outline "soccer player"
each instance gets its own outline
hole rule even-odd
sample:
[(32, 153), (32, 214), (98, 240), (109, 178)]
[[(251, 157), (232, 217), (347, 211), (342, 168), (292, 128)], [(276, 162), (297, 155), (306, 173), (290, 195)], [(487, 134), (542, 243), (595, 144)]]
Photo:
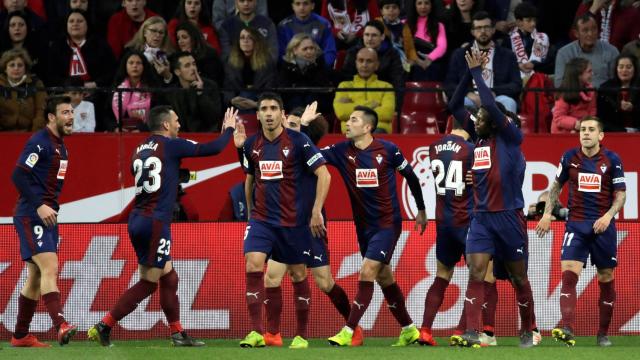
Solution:
[(262, 323), (262, 305), (266, 297), (263, 276), (263, 269), (267, 256), (280, 263), (287, 264), (293, 281), (293, 292), (296, 311), (296, 334), (289, 348), (299, 349), (308, 348), (307, 334), (308, 316), (311, 297), (309, 285), (306, 276), (306, 264), (311, 254), (313, 237), (322, 238), (327, 234), (321, 211), (329, 189), (331, 177), (326, 167), (322, 154), (306, 135), (283, 127), (284, 116), (283, 103), (279, 95), (267, 92), (259, 95), (257, 116), (261, 124), (261, 130), (243, 143), (243, 167), (246, 173), (245, 190), (250, 217), (245, 234), (244, 249), (246, 264), (246, 299), (253, 330), (239, 343), (243, 347), (262, 347), (266, 345)]
[(345, 327), (336, 335), (327, 340), (333, 345), (350, 347), (355, 329), (368, 307), (372, 298), (375, 280), (380, 285), (390, 310), (403, 329), (395, 346), (406, 346), (416, 342), (419, 337), (419, 332), (413, 323), (406, 309), (404, 295), (395, 280), (389, 264), (401, 231), (401, 216), (396, 190), (396, 169), (406, 178), (419, 210), (416, 219), (416, 229), (420, 227), (420, 235), (425, 231), (427, 221), (420, 183), (412, 168), (394, 143), (372, 137), (377, 125), (377, 114), (370, 108), (358, 105), (347, 121), (346, 128), (347, 140), (321, 150), (328, 163), (338, 169), (346, 185), (350, 198), (360, 251), (364, 259), (360, 271), (358, 289)]
[(560, 308), (562, 316), (562, 327), (552, 329), (552, 336), (557, 340), (563, 341), (567, 346), (574, 346), (576, 342), (574, 335), (575, 314), (577, 299), (576, 284), (589, 255), (592, 263), (597, 267), (597, 276), (600, 292), (598, 303), (599, 311), (599, 329), (597, 335), (597, 344), (604, 347), (613, 345), (607, 335), (612, 316), (616, 294), (614, 284), (614, 269), (617, 265), (617, 245), (615, 215), (623, 208), (626, 198), (626, 185), (622, 163), (618, 155), (600, 144), (604, 137), (603, 125), (599, 117), (587, 116), (580, 120), (580, 146), (566, 151), (561, 158), (556, 178), (551, 187), (544, 214), (536, 228), (537, 233), (541, 238), (550, 230), (551, 214), (563, 185), (568, 182), (569, 194), (569, 218), (566, 224), (561, 254), (562, 286), (560, 296)]
[(149, 127), (152, 134), (138, 145), (132, 156), (132, 174), (135, 178), (135, 205), (129, 217), (128, 226), (129, 237), (138, 259), (140, 280), (123, 294), (100, 322), (88, 330), (88, 337), (104, 346), (111, 346), (110, 335), (111, 330), (116, 323), (136, 309), (139, 303), (154, 293), (159, 286), (160, 303), (170, 328), (173, 346), (204, 346), (203, 342), (194, 339), (185, 332), (180, 322), (179, 301), (177, 294), (179, 278), (172, 265), (171, 254), (172, 239), (170, 228), (179, 182), (179, 170), (181, 159), (189, 157), (200, 157), (218, 154), (223, 150), (231, 138), (235, 127), (235, 117), (237, 113), (230, 108), (225, 113), (222, 135), (215, 140), (202, 144), (179, 138), (180, 123), (177, 114), (168, 106), (158, 106), (151, 109), (149, 117)]
[(436, 342), (432, 335), (431, 327), (444, 298), (445, 292), (453, 275), (455, 265), (464, 254), (466, 237), (468, 230), (473, 203), (471, 197), (471, 186), (465, 183), (465, 175), (472, 167), (474, 145), (469, 142), (470, 134), (465, 131), (458, 120), (454, 120), (451, 134), (447, 135), (430, 145), (429, 150), (430, 167), (435, 179), (434, 183), (436, 191), (436, 251), (437, 265), (436, 276), (426, 295), (423, 319), (418, 342), (422, 345), (437, 346)]
[(11, 178), (19, 193), (19, 198), (15, 209), (13, 221), (20, 241), (21, 258), (27, 265), (27, 278), (18, 298), (18, 315), (14, 333), (11, 339), (11, 345), (15, 347), (49, 347), (50, 345), (39, 342), (37, 338), (28, 332), (30, 324), (41, 295), (57, 333), (57, 340), (60, 345), (66, 345), (77, 331), (77, 326), (68, 324), (65, 319), (57, 285), (58, 267), (57, 247), (59, 239), (57, 220), (59, 207), (58, 198), (63, 185), (68, 165), (68, 155), (63, 138), (73, 132), (73, 119), (74, 113), (69, 96), (52, 96), (47, 101), (45, 112), (47, 119), (47, 124), (45, 128), (33, 134), (26, 144), (18, 160)]
[[(458, 346), (478, 347), (481, 343), (477, 332), (481, 327), (481, 314), (485, 291), (484, 280), (490, 260), (494, 257), (503, 261), (515, 290), (521, 319), (520, 347), (533, 347), (533, 297), (527, 275), (527, 259), (528, 255), (526, 227), (523, 210), (524, 204), (522, 188), (526, 163), (520, 147), (524, 136), (516, 124), (515, 115), (503, 113), (498, 107), (490, 90), (484, 82), (482, 64), (485, 60), (477, 50), (465, 54), (470, 73), (478, 89), (482, 105), (475, 117), (475, 130), (479, 138), (476, 144), (472, 173), (474, 197), (474, 212), (466, 242), (466, 257), (469, 268), (469, 282), (465, 297), (465, 311), (467, 330), (463, 335), (453, 335), (450, 340)], [(465, 129), (471, 127), (471, 121), (465, 121)]]

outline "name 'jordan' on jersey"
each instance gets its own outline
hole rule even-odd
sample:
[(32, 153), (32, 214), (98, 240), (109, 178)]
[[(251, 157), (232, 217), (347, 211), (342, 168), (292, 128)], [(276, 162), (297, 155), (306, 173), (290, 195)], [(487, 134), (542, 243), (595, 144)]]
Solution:
[(395, 171), (397, 170), (403, 174), (413, 173), (413, 169), (396, 145), (387, 141), (379, 139), (375, 139), (366, 149), (361, 150), (354, 146), (352, 141), (345, 141), (332, 145), (321, 150), (328, 163), (336, 167), (340, 172), (347, 188), (350, 197), (354, 221), (357, 227), (365, 226), (374, 229), (390, 228), (401, 223), (401, 214), (397, 196)]
[(243, 167), (246, 173), (254, 176), (254, 206), (251, 212), (251, 218), (269, 223), (278, 226), (292, 227), (309, 225), (312, 210), (315, 200), (317, 178), (314, 173), (316, 169), (326, 163), (320, 151), (306, 135), (289, 129), (284, 129), (276, 139), (270, 141), (260, 132), (248, 139), (245, 143), (243, 150)]
[(592, 157), (586, 156), (578, 147), (569, 150), (563, 154), (558, 168), (556, 179), (561, 186), (568, 181), (569, 185), (569, 197), (568, 206), (570, 210), (569, 221), (596, 220), (605, 214), (612, 207), (615, 191), (626, 191), (626, 182), (621, 160), (617, 154), (603, 147)]
[(38, 201), (38, 204), (30, 204), (21, 196), (18, 200), (14, 213), (15, 216), (37, 216), (37, 206), (45, 204), (57, 211), (59, 210), (58, 197), (63, 185), (68, 165), (68, 154), (62, 138), (56, 137), (47, 127), (33, 134), (26, 144), (22, 152), (17, 161), (16, 166), (28, 171), (31, 175), (28, 185)]
[(429, 146), (429, 166), (433, 174), (436, 191), (436, 221), (438, 225), (461, 227), (469, 226), (471, 212), (473, 208), (472, 197), (472, 187), (465, 183), (465, 175), (472, 167), (474, 145), (460, 136), (449, 134)]

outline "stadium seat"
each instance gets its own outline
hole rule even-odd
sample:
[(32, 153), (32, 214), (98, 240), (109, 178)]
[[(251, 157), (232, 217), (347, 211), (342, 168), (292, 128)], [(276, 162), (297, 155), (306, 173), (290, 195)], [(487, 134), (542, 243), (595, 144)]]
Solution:
[[(444, 126), (446, 119), (446, 106), (440, 91), (434, 92), (417, 92), (405, 91), (400, 119), (400, 131), (402, 134), (415, 133), (440, 134), (440, 122)], [(431, 88), (440, 89), (442, 85), (438, 82), (406, 82), (404, 88), (411, 89), (416, 89)]]
[(257, 117), (256, 113), (249, 113), (245, 114), (238, 114), (238, 118), (241, 120), (243, 125), (244, 125), (247, 136), (250, 136), (256, 133), (260, 127)]

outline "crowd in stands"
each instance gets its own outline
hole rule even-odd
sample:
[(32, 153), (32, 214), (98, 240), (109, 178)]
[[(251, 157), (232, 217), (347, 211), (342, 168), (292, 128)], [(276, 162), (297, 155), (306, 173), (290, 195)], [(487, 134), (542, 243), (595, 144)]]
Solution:
[[(274, 0), (0, 0), (0, 131), (34, 131), (44, 125), (43, 110), (47, 93), (66, 92), (73, 98), (76, 111), (75, 131), (148, 131), (146, 123), (151, 106), (168, 103), (177, 111), (184, 131), (218, 131), (224, 107), (235, 106), (243, 114), (255, 113), (257, 96), (262, 89), (282, 88), (287, 112), (318, 100), (318, 108), (335, 132), (344, 131), (344, 123), (355, 105), (367, 105), (379, 113), (379, 132), (398, 132), (396, 121), (406, 95), (405, 82), (424, 82), (424, 86), (441, 88), (449, 98), (467, 69), (463, 54), (470, 49), (478, 49), (486, 56), (482, 77), (504, 108), (538, 124), (535, 131), (557, 133), (576, 132), (579, 118), (591, 114), (601, 117), (608, 131), (629, 132), (640, 131), (640, 0)], [(480, 106), (475, 84), (470, 81), (464, 104), (472, 109)]]

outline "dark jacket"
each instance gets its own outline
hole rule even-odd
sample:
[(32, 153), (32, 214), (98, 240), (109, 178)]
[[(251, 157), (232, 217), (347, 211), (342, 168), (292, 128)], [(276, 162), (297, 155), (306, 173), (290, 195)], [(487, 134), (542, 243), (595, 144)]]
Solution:
[(222, 62), (220, 58), (217, 54), (214, 48), (207, 46), (202, 53), (196, 55), (196, 63), (199, 73), (204, 77), (216, 82), (219, 87), (223, 86), (224, 82), (224, 67)]
[[(224, 92), (224, 103), (229, 104), (232, 98), (238, 95), (243, 89), (247, 89), (243, 80), (243, 69), (234, 67), (227, 62), (225, 65), (225, 75), (224, 88), (229, 90)], [(252, 89), (263, 89), (275, 87), (276, 83), (277, 70), (274, 63), (269, 63), (266, 67), (255, 72), (252, 85), (249, 87)], [(256, 92), (256, 99), (258, 94)]]
[[(294, 63), (283, 61), (280, 65), (277, 81), (277, 87), (284, 88), (309, 87), (331, 87), (332, 72), (325, 67), (323, 57), (319, 56), (314, 63), (308, 65), (304, 69)], [(319, 106), (318, 111), (324, 114), (328, 114), (331, 109), (331, 101), (330, 94), (326, 93), (305, 91), (284, 93), (285, 109), (289, 111), (298, 106), (305, 106), (314, 101), (319, 101)]]
[(220, 131), (222, 120), (221, 103), (221, 95), (219, 87), (214, 81), (202, 77), (204, 84), (203, 90), (199, 91), (195, 89), (182, 90), (182, 87), (176, 82), (169, 86), (175, 88), (176, 92), (168, 92), (164, 93), (165, 99), (165, 103), (171, 105), (178, 116), (181, 126), (181, 131), (186, 132), (203, 132)]
[[(109, 86), (113, 81), (114, 72), (117, 67), (115, 58), (110, 48), (106, 42), (97, 36), (94, 36), (87, 39), (85, 43), (80, 49), (90, 77), (95, 82), (100, 86)], [(49, 49), (48, 68), (48, 85), (53, 86), (61, 86), (65, 79), (69, 78), (69, 68), (73, 52), (65, 37), (54, 42)]]
[[(621, 110), (620, 105), (622, 98), (620, 81), (615, 77), (602, 84), (598, 90), (597, 105), (597, 115), (603, 122), (605, 132), (626, 132), (625, 123), (635, 128), (640, 128), (640, 90), (629, 91), (628, 99), (633, 105), (633, 110), (629, 112), (625, 112)], [(640, 86), (640, 83), (636, 82), (636, 87)]]
[[(517, 101), (519, 97), (522, 87), (522, 82), (519, 69), (515, 55), (510, 50), (496, 45), (493, 61), (494, 80), (492, 89), (496, 96), (505, 95)], [(453, 53), (449, 65), (449, 69), (444, 84), (446, 94), (450, 99), (459, 82), (463, 77), (464, 73), (468, 71), (468, 66), (464, 57), (465, 52), (468, 51), (469, 47), (456, 49)], [(469, 82), (470, 90), (472, 83)]]
[[(396, 88), (404, 88), (405, 73), (399, 53), (394, 47), (390, 45), (389, 41), (385, 39), (378, 50), (379, 69), (376, 73), (379, 79), (391, 83)], [(341, 73), (341, 77), (340, 81), (347, 81), (352, 80), (357, 71), (355, 63), (358, 51), (364, 47), (361, 40), (347, 51)]]

